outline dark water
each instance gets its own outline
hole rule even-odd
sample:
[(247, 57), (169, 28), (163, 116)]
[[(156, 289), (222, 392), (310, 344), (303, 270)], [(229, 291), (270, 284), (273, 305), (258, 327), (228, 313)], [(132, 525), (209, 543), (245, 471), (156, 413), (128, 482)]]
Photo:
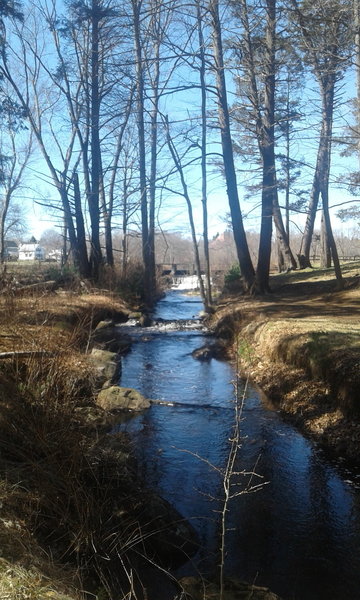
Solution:
[[(321, 452), (290, 425), (284, 422), (269, 403), (261, 400), (257, 391), (250, 386), (244, 393), (244, 405), (241, 423), (241, 441), (236, 466), (237, 471), (256, 471), (251, 484), (263, 484), (257, 493), (242, 493), (230, 502), (228, 520), (226, 569), (228, 574), (269, 587), (287, 600), (360, 600), (360, 492), (356, 474), (347, 473), (326, 461)], [(136, 388), (147, 397), (175, 402), (174, 406), (155, 406), (128, 422), (127, 428), (137, 437), (143, 473), (149, 485), (156, 487), (184, 516), (190, 519), (200, 535), (203, 547), (192, 562), (182, 567), (180, 574), (192, 574), (198, 570), (206, 574), (214, 574), (219, 560), (219, 510), (222, 505), (222, 479), (218, 470), (226, 464), (234, 422), (235, 374), (229, 364), (215, 360), (205, 363), (194, 360), (190, 351), (206, 343), (205, 333), (194, 330), (177, 331), (169, 325), (165, 330), (133, 328), (134, 343), (132, 351), (124, 358), (121, 385)], [(156, 316), (166, 319), (186, 319), (196, 316), (202, 307), (197, 298), (171, 293), (159, 303)], [(234, 492), (245, 492), (249, 482), (249, 475), (234, 476)], [(242, 398), (244, 384), (240, 383), (237, 395)]]

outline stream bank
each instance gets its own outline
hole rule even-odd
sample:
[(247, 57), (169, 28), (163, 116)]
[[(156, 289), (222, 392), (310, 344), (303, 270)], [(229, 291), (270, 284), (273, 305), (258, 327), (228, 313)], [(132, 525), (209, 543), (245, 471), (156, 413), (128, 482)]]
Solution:
[[(12, 485), (7, 490), (4, 485), (1, 490), (2, 514), (0, 521), (0, 534), (3, 551), (0, 568), (0, 589), (7, 591), (17, 582), (26, 589), (27, 583), (32, 589), (39, 589), (38, 598), (47, 597), (49, 590), (53, 598), (78, 598), (79, 585), (74, 572), (74, 584), (70, 585), (70, 576), (59, 567), (52, 581), (55, 572), (50, 569), (55, 565), (46, 565), (42, 548), (36, 549), (34, 535), (26, 530), (25, 520), (29, 519), (28, 526), (36, 513), (31, 514), (31, 508), (53, 508), (59, 505), (59, 498), (64, 500), (71, 531), (74, 532), (73, 514), (68, 511), (68, 498), (74, 496), (74, 491), (62, 486), (62, 476), (66, 474), (65, 464), (69, 465), (70, 453), (69, 440), (76, 441), (73, 436), (79, 424), (83, 426), (85, 415), (80, 413), (88, 406), (95, 372), (79, 349), (88, 346), (90, 333), (100, 319), (113, 318), (125, 321), (128, 315), (127, 308), (98, 295), (80, 297), (59, 294), (57, 295), (15, 299), (5, 305), (1, 339), (3, 350), (26, 350), (30, 339), (33, 347), (40, 349), (47, 348), (61, 358), (61, 370), (55, 373), (53, 361), (46, 357), (29, 365), (34, 367), (32, 383), (37, 383), (31, 393), (39, 392), (38, 396), (28, 397), (29, 411), (19, 401), (21, 395), (2, 378), (1, 413), (4, 418), (4, 409), (9, 411), (9, 431), (14, 428), (13, 413), (17, 416), (16, 423), (18, 434), (15, 441), (16, 451), (21, 454), (21, 472), (18, 479), (23, 483), (21, 488)], [(90, 478), (90, 483), (95, 481), (101, 471), (106, 477), (107, 482), (111, 481), (111, 474), (116, 473), (115, 464), (121, 454), (128, 451), (102, 447), (95, 426), (89, 434), (90, 452), (82, 433), (73, 447), (77, 457), (80, 446), (84, 452), (84, 461), (80, 467), (86, 467), (81, 476), (90, 476), (93, 466), (95, 479)], [(272, 528), (272, 538), (276, 540), (276, 549), (267, 545), (268, 556), (288, 550), (292, 545), (292, 533), (288, 540), (280, 540), (276, 527), (268, 517), (267, 510), (268, 503), (260, 503), (257, 511), (248, 507), (248, 519), (258, 530)], [(335, 485), (331, 469), (321, 469), (317, 462), (315, 470), (309, 463), (308, 467), (313, 474), (309, 494), (313, 497), (320, 495), (321, 501), (328, 512), (328, 496), (338, 497), (339, 487)], [(35, 452), (40, 452), (39, 466), (47, 465), (44, 474), (53, 473), (52, 479), (60, 488), (48, 489), (48, 484), (32, 489), (30, 496), (25, 496), (24, 481), (28, 487), (33, 476), (33, 455), (28, 450), (41, 441)], [(200, 409), (204, 419), (202, 429), (207, 430), (211, 421), (215, 425), (224, 411), (218, 406)], [(311, 567), (315, 571), (323, 570), (327, 574), (328, 565), (333, 568), (332, 557), (326, 558), (323, 563), (314, 558), (315, 551), (305, 566), (307, 575)], [(270, 448), (274, 440), (281, 441), (281, 435), (264, 441), (264, 426), (260, 419), (261, 428), (250, 438), (250, 443), (255, 450), (255, 439)], [(351, 524), (351, 496), (354, 489), (350, 486), (346, 500), (340, 506)], [(14, 361), (14, 370), (26, 377), (29, 361)], [(151, 455), (155, 458), (154, 468), (158, 470), (158, 465), (165, 453), (160, 444)], [(67, 406), (62, 403), (61, 390), (65, 384), (71, 401)], [(47, 418), (42, 431), (47, 432), (43, 439), (38, 437), (40, 415)], [(146, 379), (156, 375), (150, 361), (146, 360)], [(58, 498), (50, 507), (40, 503), (47, 500), (45, 490), (51, 491), (50, 499)], [(345, 537), (348, 527), (340, 517), (339, 533)], [(253, 545), (250, 554), (262, 553), (263, 543)], [(191, 420), (194, 415), (194, 406), (181, 409)], [(241, 354), (248, 353), (250, 335), (241, 346)], [(261, 311), (266, 322), (266, 307), (258, 311), (253, 307), (255, 321)], [(170, 421), (166, 406), (155, 410), (164, 414), (164, 420)], [(356, 598), (359, 596), (338, 592), (337, 598)], [(300, 446), (310, 464), (308, 444)], [(354, 533), (351, 529), (351, 544), (346, 544), (353, 554)], [(313, 487), (318, 480), (323, 483), (314, 495)], [(250, 401), (249, 408), (250, 414), (256, 414), (255, 408)], [(314, 512), (314, 522), (319, 528), (318, 515)], [(271, 368), (271, 363), (264, 363), (264, 372)], [(306, 377), (298, 381), (306, 388)], [(279, 489), (284, 491), (286, 484), (282, 481)], [(353, 559), (349, 557), (348, 561), (351, 572)], [(15, 565), (12, 571), (6, 558)], [(41, 409), (47, 405), (49, 409), (45, 414)], [(328, 537), (320, 546), (328, 546)], [(230, 312), (237, 312), (234, 302)], [(11, 471), (12, 477), (16, 474), (12, 463)], [(234, 329), (233, 316), (231, 316), (231, 328)], [(300, 529), (305, 536), (304, 526), (300, 525)], [(150, 415), (153, 410), (149, 409), (144, 414)], [(285, 364), (283, 373), (285, 378), (287, 368)], [(242, 315), (242, 326), (247, 319)], [(150, 426), (146, 433), (154, 432)], [(51, 380), (56, 375), (55, 386)], [(300, 500), (304, 503), (303, 490)], [(282, 576), (281, 569), (275, 576)], [(292, 432), (286, 439), (296, 435)], [(40, 523), (35, 517), (35, 526)], [(320, 492), (322, 487), (325, 491), (325, 495)], [(174, 440), (169, 437), (170, 446)], [(314, 591), (314, 598), (320, 598)], [(300, 485), (297, 492), (305, 487)], [(19, 405), (24, 411), (19, 413)], [(56, 596), (54, 589), (60, 590)], [(146, 329), (142, 332), (146, 338)], [(204, 370), (208, 369), (205, 361)], [(57, 557), (56, 551), (51, 555)], [(79, 395), (75, 399), (74, 392)]]
[[(94, 400), (104, 382), (113, 378), (120, 367), (119, 361), (110, 359), (129, 350), (128, 339), (113, 339), (113, 332), (103, 331), (103, 344), (108, 347), (101, 364), (89, 353), (100, 330), (114, 323), (125, 322), (131, 315), (130, 309), (113, 295), (109, 296), (100, 293), (80, 294), (60, 290), (50, 294), (3, 298), (0, 342), (2, 351), (10, 353), (8, 358), (0, 363), (0, 546), (0, 597), (17, 598), (17, 592), (41, 600), (51, 597), (55, 600), (79, 600), (122, 596), (120, 589), (128, 590), (132, 582), (126, 578), (126, 571), (141, 574), (136, 579), (136, 599), (144, 596), (143, 583), (147, 584), (154, 600), (170, 600), (183, 594), (181, 586), (139, 558), (139, 550), (146, 550), (151, 561), (160, 556), (168, 563), (172, 542), (182, 547), (188, 555), (192, 554), (191, 544), (185, 546), (183, 533), (188, 537), (192, 528), (170, 503), (139, 485), (133, 454), (133, 443), (126, 434), (108, 434), (120, 417), (118, 412), (98, 407)], [(265, 598), (265, 591), (249, 585), (248, 591), (252, 598)]]
[[(228, 526), (225, 567), (225, 575), (267, 587), (286, 600), (358, 600), (360, 563), (359, 542), (360, 537), (359, 480), (356, 473), (342, 471), (341, 465), (329, 463), (317, 445), (301, 435), (297, 429), (281, 418), (278, 408), (260, 396), (258, 388), (244, 385), (228, 362), (209, 357), (205, 360), (196, 360), (194, 351), (205, 344), (212, 345), (214, 340), (206, 331), (184, 326), (184, 319), (196, 315), (200, 309), (195, 307), (196, 299), (170, 295), (158, 304), (153, 324), (146, 329), (132, 326), (132, 351), (124, 356), (120, 385), (137, 389), (146, 397), (159, 400), (143, 412), (135, 415), (123, 425), (133, 440), (141, 476), (150, 488), (156, 489), (197, 529), (201, 542), (199, 552), (175, 573), (175, 577), (193, 577), (200, 573), (204, 581), (216, 577), (219, 560), (219, 515), (221, 511), (223, 466), (227, 460), (234, 424), (234, 398), (242, 399), (239, 452), (234, 470), (238, 473), (234, 480), (236, 493), (227, 512)], [(261, 484), (256, 493), (249, 493), (250, 482), (247, 474)], [(176, 323), (177, 314), (181, 314), (180, 327)]]
[(215, 316), (211, 320), (210, 325), (215, 335), (227, 345), (229, 357), (245, 378), (249, 377), (276, 406), (285, 417), (324, 448), (329, 456), (338, 457), (355, 467), (360, 468), (360, 329), (359, 325), (360, 289), (357, 275), (346, 280), (346, 290), (337, 293), (332, 279), (287, 285), (285, 276), (275, 278), (274, 292), (264, 297), (247, 298), (243, 296), (223, 298), (219, 303)]

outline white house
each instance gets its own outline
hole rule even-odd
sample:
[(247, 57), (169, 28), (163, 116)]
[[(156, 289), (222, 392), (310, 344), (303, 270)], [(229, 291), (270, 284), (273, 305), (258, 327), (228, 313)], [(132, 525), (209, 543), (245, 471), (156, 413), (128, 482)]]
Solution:
[(45, 250), (37, 243), (24, 243), (19, 245), (19, 260), (29, 260), (31, 261), (40, 260), (40, 261), (45, 259)]

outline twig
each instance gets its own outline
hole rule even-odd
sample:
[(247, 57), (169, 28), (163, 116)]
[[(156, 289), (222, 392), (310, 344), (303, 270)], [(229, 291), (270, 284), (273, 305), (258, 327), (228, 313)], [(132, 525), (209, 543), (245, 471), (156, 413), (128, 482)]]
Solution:
[(40, 351), (21, 351), (5, 352), (1, 352), (0, 355), (0, 359), (17, 358), (37, 357), (46, 356), (50, 356), (48, 357), (54, 356), (59, 353), (57, 353), (44, 350)]

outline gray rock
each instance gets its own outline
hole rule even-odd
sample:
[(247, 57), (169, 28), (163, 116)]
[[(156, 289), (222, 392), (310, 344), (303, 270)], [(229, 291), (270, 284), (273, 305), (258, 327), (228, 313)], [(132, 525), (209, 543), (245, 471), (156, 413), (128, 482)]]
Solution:
[(125, 410), (140, 411), (150, 407), (150, 401), (144, 397), (141, 393), (133, 389), (116, 386), (114, 385), (100, 391), (96, 401), (97, 405), (106, 410), (110, 411)]
[(139, 323), (141, 327), (147, 327), (151, 326), (152, 322), (152, 320), (150, 316), (144, 313), (145, 314), (142, 314), (139, 320)]
[(108, 424), (107, 421), (108, 418), (104, 410), (97, 406), (82, 406), (80, 407), (76, 407), (74, 411), (74, 416), (79, 419), (82, 425), (86, 426), (88, 428), (96, 428), (104, 426)]
[(120, 372), (121, 364), (119, 361), (119, 357), (116, 353), (105, 350), (99, 349), (94, 348), (89, 356), (89, 360), (93, 363), (95, 373), (100, 382), (103, 383), (108, 380), (112, 382), (116, 379)]
[(208, 361), (213, 358), (218, 359), (224, 359), (225, 355), (225, 350), (222, 345), (215, 343), (207, 344), (195, 350), (191, 353), (193, 358), (202, 361)]
[(104, 320), (99, 322), (96, 327), (94, 331), (94, 333), (95, 331), (98, 335), (100, 331), (110, 328), (114, 326), (114, 321), (111, 319), (107, 319), (109, 320)]
[(124, 355), (131, 347), (131, 337), (122, 333), (121, 328), (117, 327), (112, 321), (101, 321), (92, 333), (92, 341), (95, 348), (106, 350)]

